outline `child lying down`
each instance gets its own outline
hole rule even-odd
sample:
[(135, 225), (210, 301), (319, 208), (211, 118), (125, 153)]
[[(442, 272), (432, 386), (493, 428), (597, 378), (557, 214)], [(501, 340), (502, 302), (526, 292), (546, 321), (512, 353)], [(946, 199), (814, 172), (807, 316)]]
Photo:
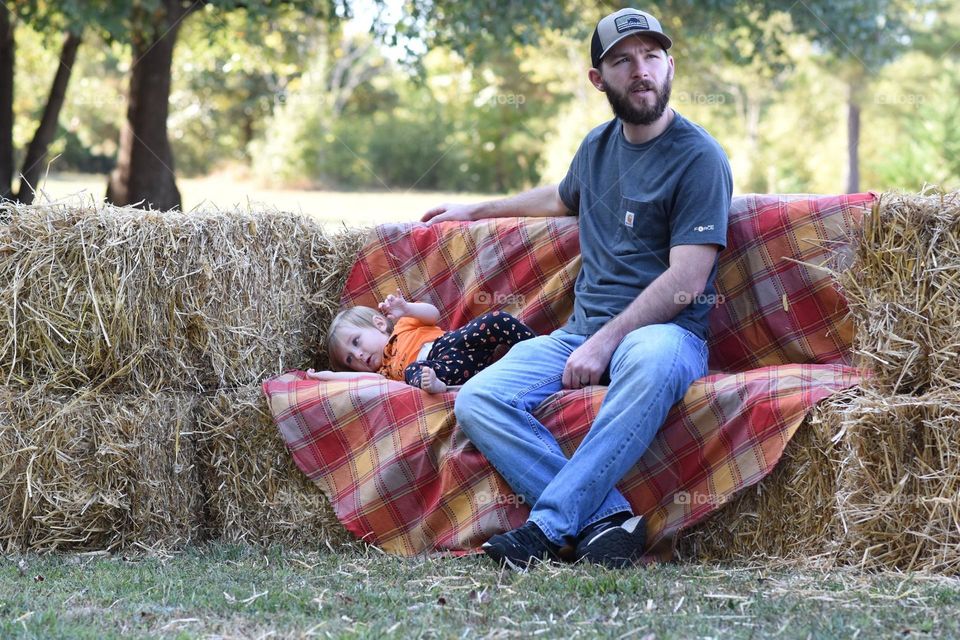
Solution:
[(440, 311), (430, 303), (405, 301), (399, 290), (380, 303), (379, 310), (362, 306), (353, 307), (340, 312), (332, 321), (327, 342), (329, 359), (335, 371), (308, 371), (307, 376), (320, 380), (356, 379), (355, 372), (402, 381), (433, 394), (446, 391), (447, 387), (461, 384), (493, 362), (495, 349), (502, 345), (508, 348), (535, 335), (528, 327), (507, 312), (495, 311), (483, 314), (461, 328), (446, 332), (436, 326)]

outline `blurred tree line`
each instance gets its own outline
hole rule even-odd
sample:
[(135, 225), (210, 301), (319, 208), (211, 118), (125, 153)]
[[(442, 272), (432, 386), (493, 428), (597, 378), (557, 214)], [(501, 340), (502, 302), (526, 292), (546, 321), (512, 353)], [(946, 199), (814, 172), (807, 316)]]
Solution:
[[(111, 172), (107, 198), (121, 204), (144, 201), (162, 209), (180, 205), (174, 176), (229, 171), (273, 185), (351, 189), (431, 189), (509, 192), (562, 177), (579, 141), (592, 127), (611, 117), (606, 101), (587, 81), (589, 37), (598, 18), (619, 6), (608, 3), (406, 0), (402, 5), (384, 0), (301, 2), (289, 0), (138, 0), (124, 4), (102, 0), (11, 0), (0, 7), (0, 195), (27, 201), (50, 161), (55, 171)], [(674, 39), (677, 70), (672, 105), (715, 135), (731, 156), (738, 192), (833, 192), (893, 188), (916, 189), (927, 182), (956, 187), (960, 181), (960, 7), (940, 0), (853, 0), (795, 3), (778, 0), (665, 0), (640, 7), (658, 14)]]

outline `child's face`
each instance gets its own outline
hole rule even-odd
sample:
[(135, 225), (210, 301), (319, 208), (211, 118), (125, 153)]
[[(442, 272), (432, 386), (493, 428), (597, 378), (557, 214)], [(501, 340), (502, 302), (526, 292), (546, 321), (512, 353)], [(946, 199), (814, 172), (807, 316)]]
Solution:
[[(345, 326), (336, 338), (334, 346), (334, 357), (349, 370), (361, 372), (375, 372), (379, 370), (382, 363), (383, 351), (389, 339), (385, 324), (380, 328)], [(375, 323), (380, 326), (379, 319), (375, 319)]]

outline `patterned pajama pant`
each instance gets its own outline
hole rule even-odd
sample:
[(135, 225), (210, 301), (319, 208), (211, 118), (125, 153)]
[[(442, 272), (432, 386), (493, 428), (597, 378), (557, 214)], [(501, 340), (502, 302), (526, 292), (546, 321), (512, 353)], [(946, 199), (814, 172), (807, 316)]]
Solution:
[(517, 343), (536, 336), (531, 330), (509, 313), (500, 310), (481, 315), (463, 327), (446, 333), (435, 340), (425, 360), (416, 361), (405, 368), (404, 375), (406, 384), (421, 387), (421, 367), (426, 366), (432, 369), (440, 380), (449, 385), (460, 385), (492, 362), (495, 350), (502, 345), (508, 348)]

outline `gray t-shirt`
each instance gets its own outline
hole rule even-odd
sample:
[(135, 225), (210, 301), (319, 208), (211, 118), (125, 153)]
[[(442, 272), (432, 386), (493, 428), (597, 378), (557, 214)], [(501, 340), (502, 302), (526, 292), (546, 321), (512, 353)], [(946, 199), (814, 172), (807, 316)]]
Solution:
[[(579, 232), (583, 265), (575, 284), (574, 312), (564, 329), (575, 334), (592, 335), (633, 301), (651, 283), (669, 267), (669, 248), (682, 244), (726, 244), (727, 224), (732, 195), (732, 174), (724, 150), (704, 129), (677, 114), (664, 133), (644, 144), (634, 144), (626, 141), (618, 118), (593, 129), (582, 142), (558, 191), (566, 207), (579, 216)], [(715, 293), (714, 284), (717, 268), (715, 261), (703, 295), (679, 312), (671, 321), (706, 340), (708, 313)]]

